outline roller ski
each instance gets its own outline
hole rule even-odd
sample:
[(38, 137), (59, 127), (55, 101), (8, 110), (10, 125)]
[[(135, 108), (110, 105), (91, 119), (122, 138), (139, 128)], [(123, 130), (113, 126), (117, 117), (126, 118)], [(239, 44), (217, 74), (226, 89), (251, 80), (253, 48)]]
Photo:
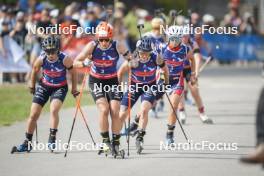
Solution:
[(108, 142), (104, 142), (102, 143), (100, 148), (98, 152), (98, 155), (105, 154), (106, 158), (107, 156), (112, 154), (112, 147), (110, 141)]
[(168, 146), (174, 143), (175, 142), (174, 139), (174, 132), (175, 126), (173, 125), (168, 125), (168, 130), (166, 136), (166, 142), (167, 146)]
[(21, 153), (25, 152), (29, 153), (32, 149), (32, 146), (31, 141), (25, 140), (22, 144), (17, 147), (18, 146), (13, 146), (11, 150), (11, 154), (16, 153)]
[(119, 158), (124, 159), (125, 157), (125, 153), (124, 149), (119, 150), (121, 149), (119, 149), (119, 144), (113, 144), (112, 147), (113, 145), (112, 150), (112, 154), (114, 158)]
[(169, 145), (174, 144), (175, 141), (174, 140), (173, 136), (167, 136), (166, 138), (166, 142), (167, 146), (171, 146)]
[(141, 130), (138, 132), (138, 135), (136, 139), (136, 150), (137, 154), (141, 154), (144, 148), (143, 147), (144, 139), (143, 138), (145, 134), (145, 131)]
[(50, 129), (50, 133), (48, 143), (48, 147), (51, 152), (55, 152), (54, 151), (56, 148), (56, 135), (57, 129)]
[(51, 152), (55, 152), (54, 151), (56, 148), (56, 138), (57, 137), (53, 136), (50, 135), (48, 142), (48, 147)]

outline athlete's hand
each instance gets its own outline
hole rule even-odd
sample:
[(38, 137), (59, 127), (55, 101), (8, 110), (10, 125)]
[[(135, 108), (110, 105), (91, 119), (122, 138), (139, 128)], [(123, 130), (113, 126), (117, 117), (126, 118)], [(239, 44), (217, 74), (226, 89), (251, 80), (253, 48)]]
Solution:
[(89, 67), (92, 63), (92, 61), (88, 59), (85, 59), (82, 63), (83, 67)]
[(195, 72), (195, 76), (194, 74), (196, 80), (197, 80), (199, 76), (199, 72)]
[(191, 74), (190, 81), (191, 81), (191, 85), (195, 85), (197, 82), (197, 76), (196, 78), (195, 74)]
[(132, 60), (128, 61), (128, 64), (129, 68), (134, 68), (138, 67), (138, 63), (139, 65), (138, 60), (134, 59), (130, 59)]
[(35, 93), (35, 87), (33, 86), (29, 86), (29, 89), (30, 93), (34, 95)]
[(71, 93), (75, 99), (80, 93), (80, 92), (76, 90), (72, 90)]

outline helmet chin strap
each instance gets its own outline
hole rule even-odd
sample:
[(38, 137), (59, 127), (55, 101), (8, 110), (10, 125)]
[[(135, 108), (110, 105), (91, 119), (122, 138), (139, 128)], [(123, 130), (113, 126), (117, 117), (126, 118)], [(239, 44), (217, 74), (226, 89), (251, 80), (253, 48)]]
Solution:
[(141, 57), (140, 57), (138, 53), (139, 61), (142, 63), (147, 63), (150, 59), (150, 54), (149, 57), (145, 60), (143, 61)]

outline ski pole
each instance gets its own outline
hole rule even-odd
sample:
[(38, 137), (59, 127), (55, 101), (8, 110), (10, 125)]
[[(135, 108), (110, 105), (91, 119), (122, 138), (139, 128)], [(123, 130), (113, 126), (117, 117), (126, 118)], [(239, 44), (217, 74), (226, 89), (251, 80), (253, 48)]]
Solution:
[(173, 111), (175, 115), (176, 118), (176, 122), (177, 120), (179, 124), (182, 132), (183, 132), (185, 138), (188, 143), (190, 144), (190, 143), (184, 130), (180, 121), (178, 120), (176, 111), (175, 110), (173, 107), (172, 102), (171, 102), (169, 97), (166, 91), (165, 92), (166, 96)]
[(76, 108), (74, 116), (73, 121), (71, 128), (71, 129), (68, 141), (66, 149), (64, 156), (65, 157), (67, 156), (67, 152), (68, 152), (69, 145), (71, 138), (72, 134), (76, 119), (78, 112), (79, 107), (80, 105), (81, 99), (83, 92), (84, 87), (86, 82), (86, 79), (88, 74), (88, 70), (86, 70), (82, 83), (80, 91), (80, 94), (76, 102)]

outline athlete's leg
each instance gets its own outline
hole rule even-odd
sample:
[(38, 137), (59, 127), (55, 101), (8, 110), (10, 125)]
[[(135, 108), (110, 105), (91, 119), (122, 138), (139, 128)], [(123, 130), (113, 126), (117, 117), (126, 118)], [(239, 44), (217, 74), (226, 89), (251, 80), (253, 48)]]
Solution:
[(59, 120), (59, 112), (63, 104), (63, 102), (61, 100), (57, 99), (53, 99), (50, 104), (50, 128), (52, 129), (56, 129), (58, 128)]
[(116, 100), (111, 100), (110, 103), (110, 110), (112, 122), (112, 132), (115, 134), (119, 134), (119, 127), (121, 123), (121, 120), (119, 119), (120, 105), (120, 101)]
[(139, 127), (140, 129), (144, 129), (145, 131), (148, 121), (148, 113), (152, 107), (152, 104), (148, 101), (143, 101), (141, 104), (140, 108), (140, 112)]
[(212, 124), (213, 123), (212, 119), (209, 118), (205, 113), (204, 106), (200, 95), (199, 90), (197, 83), (193, 85), (190, 82), (188, 85), (190, 89), (192, 95), (196, 103), (197, 108), (198, 108), (200, 119), (201, 119), (203, 123), (210, 124)]
[[(169, 96), (171, 102), (174, 109), (177, 110), (180, 100), (181, 100), (181, 96), (175, 93), (173, 93), (173, 94)], [(170, 108), (170, 109), (168, 117), (168, 125), (175, 125), (177, 118), (173, 110)]]
[(100, 131), (103, 132), (104, 132), (109, 130), (109, 126), (108, 117), (110, 111), (109, 110), (109, 104), (106, 98), (103, 97), (96, 100), (97, 109), (99, 110), (99, 123)]
[(39, 117), (42, 110), (42, 106), (39, 104), (33, 102), (31, 106), (30, 114), (27, 122), (27, 133), (33, 135), (36, 125), (36, 123)]
[(196, 105), (198, 108), (199, 109), (203, 107), (203, 103), (200, 95), (198, 85), (196, 84), (192, 85), (189, 81), (188, 86), (195, 101)]

